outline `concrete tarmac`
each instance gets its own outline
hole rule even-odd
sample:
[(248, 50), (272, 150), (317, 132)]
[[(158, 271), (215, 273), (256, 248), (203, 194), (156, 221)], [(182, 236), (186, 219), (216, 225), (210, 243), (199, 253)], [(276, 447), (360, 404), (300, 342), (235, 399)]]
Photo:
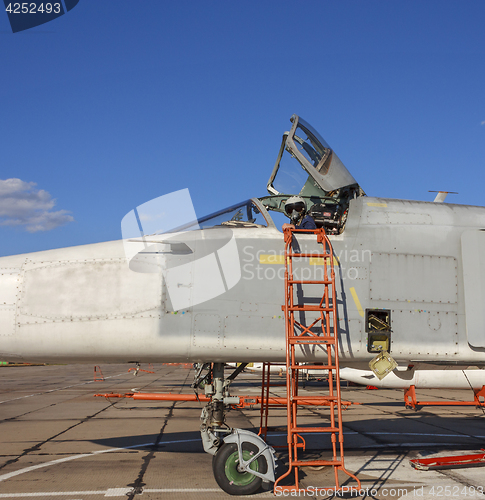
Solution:
[[(0, 367), (0, 499), (35, 498), (40, 499), (97, 500), (108, 497), (123, 499), (214, 499), (231, 497), (218, 488), (212, 473), (212, 457), (203, 452), (199, 431), (199, 420), (202, 404), (189, 402), (160, 402), (94, 398), (95, 393), (124, 393), (134, 389), (144, 392), (194, 393), (190, 387), (194, 371), (182, 366), (154, 365), (152, 373), (140, 371), (136, 377), (128, 371), (129, 365), (101, 365), (104, 381), (93, 381), (93, 365), (53, 365), (47, 366)], [(345, 467), (360, 478), (362, 485), (361, 498), (394, 499), (484, 498), (485, 468), (480, 467), (433, 471), (417, 471), (408, 462), (412, 458), (479, 453), (485, 442), (485, 410), (471, 406), (426, 406), (417, 411), (404, 408), (402, 390), (368, 390), (364, 387), (343, 387), (343, 399), (359, 403), (344, 411)], [(301, 487), (312, 488), (312, 493), (299, 492), (298, 498), (340, 498), (328, 491), (333, 487), (331, 472), (327, 470), (313, 470), (307, 467), (301, 471)], [(230, 411), (227, 420), (230, 426), (257, 431), (259, 427), (259, 407)], [(256, 395), (260, 393), (260, 376), (243, 372), (232, 385), (232, 395)], [(418, 400), (473, 400), (473, 391), (417, 390)], [(285, 445), (286, 410), (276, 409), (271, 412), (269, 425), (276, 429), (269, 441), (273, 445)], [(327, 457), (330, 443), (318, 436), (308, 435), (305, 458)], [(329, 416), (325, 408), (311, 408), (301, 411), (301, 424), (318, 425)], [(277, 448), (279, 476), (287, 470), (285, 448)], [(316, 394), (322, 386), (320, 382), (311, 382), (300, 393)], [(273, 498), (273, 491), (257, 493), (254, 498)], [(273, 390), (274, 395), (284, 395), (284, 387)]]

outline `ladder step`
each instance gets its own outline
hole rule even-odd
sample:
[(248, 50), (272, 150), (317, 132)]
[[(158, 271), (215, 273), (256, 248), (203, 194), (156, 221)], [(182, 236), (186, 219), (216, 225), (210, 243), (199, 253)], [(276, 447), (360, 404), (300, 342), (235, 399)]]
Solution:
[(336, 395), (334, 396), (295, 396), (291, 397), (292, 402), (293, 401), (298, 401), (302, 400), (309, 401), (315, 401), (319, 400), (326, 401), (333, 401), (337, 400), (337, 396)]
[(334, 312), (334, 308), (330, 307), (326, 308), (326, 307), (317, 306), (313, 305), (295, 305), (293, 306), (289, 306), (288, 309), (290, 311), (313, 311), (330, 312)]
[(291, 434), (308, 433), (339, 433), (339, 429), (336, 427), (332, 427), (328, 426), (330, 427), (299, 427), (290, 429)]
[(332, 255), (328, 254), (322, 254), (302, 253), (290, 253), (285, 256), (292, 258), (295, 257), (311, 258), (326, 259), (330, 259)]
[(306, 461), (298, 460), (297, 461), (293, 461), (291, 465), (294, 466), (342, 466), (343, 464), (341, 460), (310, 460)]
[(304, 333), (297, 335), (290, 335), (289, 338), (291, 340), (297, 340), (306, 341), (304, 340), (310, 341), (314, 340), (321, 341), (332, 341), (336, 339), (336, 336), (328, 335), (311, 335), (306, 333), (308, 332), (304, 332)]
[(336, 343), (335, 338), (331, 337), (320, 338), (310, 339), (312, 338), (307, 338), (303, 339), (298, 337), (290, 337), (289, 339), (289, 343), (292, 344), (298, 345), (299, 344), (309, 345), (310, 344), (327, 344), (327, 345)]
[(323, 284), (328, 285), (332, 284), (332, 281), (330, 280), (288, 280), (287, 283), (290, 284)]
[[(315, 370), (336, 370), (336, 366), (334, 365), (291, 365), (290, 367), (291, 369), (302, 370), (308, 369)], [(285, 385), (286, 387), (286, 384), (282, 384)]]

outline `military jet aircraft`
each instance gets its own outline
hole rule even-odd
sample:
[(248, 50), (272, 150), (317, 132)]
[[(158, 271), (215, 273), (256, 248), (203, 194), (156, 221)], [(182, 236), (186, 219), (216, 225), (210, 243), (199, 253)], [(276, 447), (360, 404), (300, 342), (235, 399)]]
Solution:
[[(285, 362), (285, 321), (281, 309), (284, 299), (284, 238), (272, 215), (284, 213), (286, 200), (296, 195), (303, 199), (316, 224), (325, 227), (335, 254), (340, 366), (368, 370), (369, 361), (381, 352), (389, 353), (396, 363), (395, 372), (426, 367), (485, 367), (485, 207), (368, 197), (332, 149), (312, 127), (297, 115), (291, 116), (292, 127), (284, 136), (267, 188), (270, 195), (247, 200), (197, 220), (181, 220), (178, 226), (159, 231), (144, 231), (145, 206), (134, 210), (123, 221), (123, 240), (0, 258), (0, 357), (5, 360), (22, 361), (103, 363), (114, 362), (198, 362), (196, 385), (210, 374), (212, 402), (203, 410), (201, 430), (205, 450), (215, 456), (214, 469), (216, 476), (225, 463), (216, 460), (225, 444), (252, 443), (258, 450), (258, 460), (266, 461), (258, 470), (244, 469), (255, 477), (254, 485), (235, 485), (235, 493), (249, 493), (261, 482), (274, 479), (274, 459), (265, 442), (247, 430), (220, 436), (225, 423), (225, 404), (229, 404), (224, 362)], [(320, 276), (322, 266), (318, 259), (297, 263), (294, 271), (304, 279)], [(319, 251), (314, 235), (299, 234), (297, 243), (308, 253)], [(298, 351), (301, 362), (322, 362), (322, 350), (309, 348)], [(312, 324), (312, 314), (301, 312), (301, 324)], [(169, 205), (179, 210), (181, 206), (174, 197)], [(303, 286), (301, 294), (313, 293)]]

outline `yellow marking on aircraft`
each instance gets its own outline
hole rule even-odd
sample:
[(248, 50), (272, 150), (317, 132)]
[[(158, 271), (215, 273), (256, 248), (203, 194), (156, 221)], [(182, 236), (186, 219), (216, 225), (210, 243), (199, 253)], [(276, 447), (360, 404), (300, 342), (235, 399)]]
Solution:
[[(284, 265), (284, 255), (264, 254), (260, 254), (259, 259), (259, 264), (268, 264), (272, 265), (277, 264)], [(324, 265), (324, 258), (320, 257), (310, 257), (309, 262), (310, 265)], [(338, 266), (339, 264), (338, 260), (334, 255), (333, 259), (334, 265)]]
[(360, 316), (363, 317), (365, 316), (363, 309), (354, 286), (350, 288), (350, 290), (351, 293), (354, 301), (355, 303)]
[[(324, 265), (324, 261), (325, 259), (329, 260), (329, 257), (325, 258), (319, 257), (311, 257), (309, 261), (310, 265)], [(333, 260), (334, 266), (338, 266), (340, 264), (339, 263), (336, 257), (334, 255)]]
[(261, 254), (259, 258), (259, 263), (262, 264), (284, 264), (284, 255), (265, 254)]
[(371, 207), (387, 207), (387, 203), (379, 203), (367, 202), (367, 205)]

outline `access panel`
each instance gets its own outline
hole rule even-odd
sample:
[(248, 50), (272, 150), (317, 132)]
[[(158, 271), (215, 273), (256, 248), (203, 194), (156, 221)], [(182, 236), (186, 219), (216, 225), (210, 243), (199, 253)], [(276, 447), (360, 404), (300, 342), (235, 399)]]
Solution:
[(465, 305), (467, 336), (469, 344), (475, 347), (485, 347), (485, 237), (485, 230), (470, 230), (464, 232), (462, 236), (463, 273), (464, 281)]

